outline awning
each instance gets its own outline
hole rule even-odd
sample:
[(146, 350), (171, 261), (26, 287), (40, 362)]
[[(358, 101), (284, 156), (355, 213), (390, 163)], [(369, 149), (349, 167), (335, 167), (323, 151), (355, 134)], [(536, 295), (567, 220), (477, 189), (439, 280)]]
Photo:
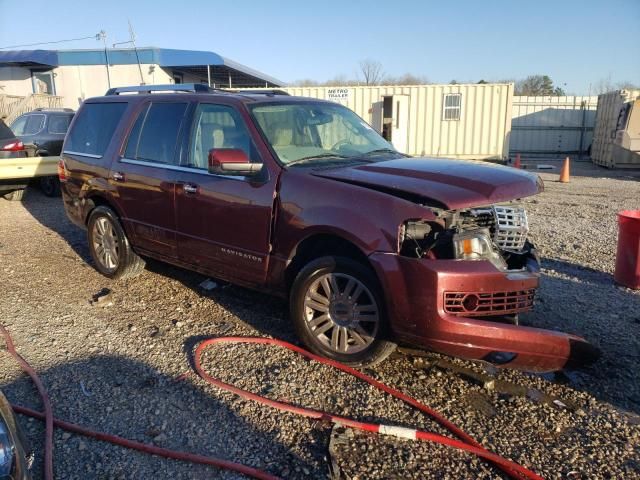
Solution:
[(229, 75), (231, 75), (232, 84), (240, 86), (283, 86), (284, 82), (215, 53), (210, 51), (182, 50), (151, 47), (143, 47), (136, 50), (131, 48), (123, 49), (100, 49), (78, 50), (26, 50), (0, 51), (0, 66), (7, 65), (39, 65), (52, 67), (67, 65), (104, 65), (107, 57), (109, 65), (156, 64), (163, 67), (196, 74), (207, 78), (207, 65), (214, 76), (217, 84), (228, 83)]

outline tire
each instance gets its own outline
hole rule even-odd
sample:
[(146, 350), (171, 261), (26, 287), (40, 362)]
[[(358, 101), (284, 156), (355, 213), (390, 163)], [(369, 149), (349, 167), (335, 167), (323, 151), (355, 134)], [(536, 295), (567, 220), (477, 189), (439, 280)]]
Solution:
[(26, 188), (23, 189), (15, 190), (9, 193), (3, 195), (3, 199), (4, 198), (9, 201), (22, 201), (24, 198), (26, 190)]
[(105, 276), (115, 280), (135, 277), (143, 271), (145, 264), (144, 260), (134, 252), (116, 214), (111, 208), (104, 206), (98, 206), (90, 213), (87, 225), (87, 234), (90, 252), (96, 269)]
[(290, 316), (298, 336), (308, 349), (314, 353), (356, 368), (372, 366), (386, 359), (396, 348), (395, 344), (387, 340), (388, 326), (385, 308), (378, 280), (374, 272), (360, 263), (344, 257), (328, 256), (310, 262), (297, 275), (293, 283), (290, 296)]
[(51, 176), (48, 176), (39, 178), (39, 185), (42, 192), (48, 197), (59, 197), (61, 194), (61, 190), (59, 181), (57, 177)]

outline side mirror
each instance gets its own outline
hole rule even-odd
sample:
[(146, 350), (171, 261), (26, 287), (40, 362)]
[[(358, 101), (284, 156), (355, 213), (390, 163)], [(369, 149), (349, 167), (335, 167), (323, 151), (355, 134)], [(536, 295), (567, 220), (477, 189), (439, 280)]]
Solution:
[(213, 174), (251, 176), (258, 174), (262, 169), (263, 163), (251, 163), (247, 155), (242, 149), (224, 148), (218, 149), (210, 149), (208, 156), (208, 171)]

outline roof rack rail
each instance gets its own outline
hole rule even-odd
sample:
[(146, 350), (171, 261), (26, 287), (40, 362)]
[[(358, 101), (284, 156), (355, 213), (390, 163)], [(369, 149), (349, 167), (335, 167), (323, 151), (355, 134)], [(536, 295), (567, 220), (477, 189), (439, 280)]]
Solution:
[(291, 95), (289, 93), (283, 90), (275, 89), (244, 89), (232, 91), (232, 93), (242, 94), (261, 95), (273, 96), (278, 95), (287, 96)]
[(224, 91), (223, 90), (212, 88), (204, 84), (187, 83), (183, 84), (151, 85), (117, 87), (109, 89), (106, 93), (105, 96), (117, 95), (124, 93), (140, 93), (140, 94), (165, 91), (172, 92), (212, 93)]
[(39, 107), (32, 110), (35, 111), (42, 111), (61, 112), (74, 112), (74, 110), (70, 108), (64, 107)]

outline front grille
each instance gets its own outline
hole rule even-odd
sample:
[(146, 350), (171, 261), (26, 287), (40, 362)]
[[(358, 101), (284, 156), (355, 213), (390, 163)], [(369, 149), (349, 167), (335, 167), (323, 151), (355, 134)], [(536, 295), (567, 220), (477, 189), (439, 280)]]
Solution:
[(496, 230), (494, 234), (494, 242), (501, 248), (505, 250), (519, 251), (523, 249), (527, 238), (528, 230), (528, 222), (525, 209), (520, 207), (494, 206), (493, 208), (496, 219)]
[(494, 206), (489, 208), (475, 209), (470, 211), (468, 215), (462, 217), (462, 229), (481, 228), (489, 228), (496, 246), (503, 250), (519, 252), (524, 248), (527, 239), (528, 229), (528, 222), (525, 209), (521, 207), (503, 206)]
[(444, 308), (446, 313), (462, 316), (478, 316), (501, 315), (523, 312), (530, 310), (533, 306), (535, 294), (535, 289), (528, 289), (524, 290), (507, 292), (445, 292), (444, 297)]

